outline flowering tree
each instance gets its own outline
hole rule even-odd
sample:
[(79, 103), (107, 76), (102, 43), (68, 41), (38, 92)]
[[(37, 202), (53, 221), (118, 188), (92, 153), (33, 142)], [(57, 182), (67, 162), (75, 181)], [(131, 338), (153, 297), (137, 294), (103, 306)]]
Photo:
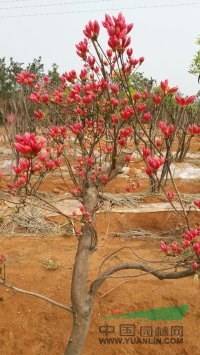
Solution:
[[(16, 77), (19, 84), (32, 86), (33, 90), (28, 98), (36, 105), (34, 116), (38, 123), (37, 134), (26, 132), (22, 135), (16, 135), (15, 148), (21, 157), (18, 164), (12, 167), (16, 175), (15, 181), (7, 183), (10, 190), (16, 196), (22, 197), (25, 204), (31, 196), (39, 199), (41, 203), (45, 202), (38, 193), (38, 188), (46, 175), (57, 169), (62, 173), (62, 166), (67, 167), (71, 180), (69, 184), (64, 178), (66, 188), (80, 203), (81, 219), (75, 210), (71, 216), (64, 216), (73, 221), (77, 243), (77, 249), (72, 277), (71, 294), (71, 308), (52, 301), (51, 302), (69, 311), (74, 316), (71, 333), (64, 355), (77, 355), (81, 353), (89, 328), (94, 297), (102, 284), (106, 280), (113, 274), (121, 270), (138, 269), (152, 274), (160, 279), (171, 279), (185, 277), (191, 275), (199, 269), (200, 244), (198, 240), (200, 233), (200, 228), (191, 228), (188, 216), (177, 190), (176, 190), (182, 209), (179, 213), (185, 218), (186, 230), (182, 244), (176, 240), (170, 246), (161, 241), (161, 248), (167, 255), (176, 255), (180, 257), (171, 263), (176, 271), (168, 271), (158, 270), (143, 262), (119, 263), (101, 272), (88, 288), (88, 267), (91, 255), (98, 248), (98, 236), (96, 226), (96, 213), (101, 204), (104, 187), (120, 173), (125, 165), (129, 164), (131, 156), (127, 151), (130, 142), (134, 143), (135, 147), (143, 158), (146, 165), (146, 173), (156, 181), (158, 171), (169, 158), (163, 151), (164, 144), (156, 138), (156, 134), (152, 135), (151, 131), (159, 129), (167, 147), (176, 127), (159, 119), (159, 106), (167, 96), (172, 95), (176, 92), (177, 88), (170, 88), (167, 80), (161, 82), (161, 94), (152, 94), (145, 90), (141, 92), (137, 91), (132, 92), (129, 79), (132, 74), (144, 61), (143, 56), (138, 59), (133, 57), (133, 50), (130, 46), (131, 42), (129, 34), (134, 24), (127, 24), (125, 19), (121, 13), (116, 17), (111, 17), (107, 14), (102, 24), (107, 31), (108, 39), (108, 48), (104, 50), (99, 41), (100, 26), (97, 21), (90, 21), (83, 31), (85, 37), (76, 47), (78, 56), (83, 60), (83, 67), (78, 75), (75, 70), (64, 73), (61, 77), (61, 82), (59, 87), (52, 89), (49, 78), (44, 77), (42, 82), (38, 82), (33, 74), (29, 72), (23, 72)], [(147, 98), (153, 102), (153, 110), (148, 112), (146, 102)], [(167, 191), (166, 195), (173, 205), (174, 193)], [(136, 188), (134, 184), (127, 187), (127, 191), (131, 191)], [(194, 96), (186, 99), (188, 104), (194, 101)], [(196, 208), (200, 208), (200, 201), (195, 201)], [(185, 267), (182, 271), (177, 271), (178, 266)], [(182, 100), (179, 96), (175, 96), (177, 101)], [(8, 285), (6, 281), (2, 280), (2, 284)], [(151, 126), (151, 120), (156, 123)]]

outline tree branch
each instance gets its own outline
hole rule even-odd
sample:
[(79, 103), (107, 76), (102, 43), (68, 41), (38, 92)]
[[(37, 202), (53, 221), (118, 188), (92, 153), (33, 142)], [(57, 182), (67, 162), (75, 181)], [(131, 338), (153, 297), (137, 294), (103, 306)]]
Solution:
[(68, 311), (72, 313), (73, 313), (73, 309), (69, 307), (64, 305), (65, 304), (60, 303), (49, 298), (40, 294), (30, 291), (19, 288), (9, 284), (5, 282), (3, 281), (5, 280), (0, 280), (0, 285), (4, 286), (13, 290), (17, 292), (30, 295), (44, 300), (58, 307)]
[(181, 271), (171, 271), (166, 272), (167, 269), (164, 269), (160, 270), (152, 268), (150, 265), (142, 263), (121, 263), (123, 264), (116, 265), (110, 268), (99, 276), (95, 281), (93, 281), (90, 287), (90, 293), (95, 294), (106, 279), (108, 278), (113, 274), (117, 272), (122, 270), (135, 269), (143, 271), (148, 274), (151, 274), (161, 280), (166, 279), (177, 279), (186, 277), (190, 276), (194, 274), (194, 270), (192, 269), (188, 269)]

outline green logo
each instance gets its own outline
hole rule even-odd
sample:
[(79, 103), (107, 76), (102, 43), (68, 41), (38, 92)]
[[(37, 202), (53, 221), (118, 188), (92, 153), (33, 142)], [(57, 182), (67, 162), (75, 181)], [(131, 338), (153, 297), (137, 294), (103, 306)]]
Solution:
[(119, 319), (123, 318), (128, 319), (140, 319), (150, 321), (178, 321), (183, 319), (189, 309), (189, 305), (181, 305), (179, 306), (172, 306), (168, 307), (151, 309), (143, 311), (139, 311), (126, 313), (120, 313), (113, 315), (105, 316), (102, 318), (107, 319)]

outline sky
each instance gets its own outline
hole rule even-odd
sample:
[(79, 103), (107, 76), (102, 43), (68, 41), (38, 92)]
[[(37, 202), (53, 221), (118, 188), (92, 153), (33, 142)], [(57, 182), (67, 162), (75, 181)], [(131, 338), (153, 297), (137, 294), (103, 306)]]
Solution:
[[(134, 28), (131, 33), (132, 45), (136, 58), (144, 56), (145, 60), (140, 70), (145, 76), (154, 78), (159, 82), (168, 78), (170, 86), (179, 86), (181, 92), (186, 95), (196, 94), (200, 87), (195, 76), (188, 73), (191, 62), (198, 48), (196, 44), (197, 37), (200, 33), (200, 1), (182, 0), (60, 0), (0, 0), (0, 58), (4, 57), (8, 60), (11, 56), (16, 61), (27, 64), (40, 55), (47, 71), (54, 62), (58, 65), (60, 73), (73, 69), (79, 70), (82, 64), (80, 58), (76, 54), (75, 45), (84, 38), (82, 31), (90, 19), (101, 22), (104, 18), (105, 13), (115, 16), (121, 11), (126, 18), (128, 24), (134, 22)], [(102, 29), (99, 38), (105, 48), (107, 42), (105, 29)]]

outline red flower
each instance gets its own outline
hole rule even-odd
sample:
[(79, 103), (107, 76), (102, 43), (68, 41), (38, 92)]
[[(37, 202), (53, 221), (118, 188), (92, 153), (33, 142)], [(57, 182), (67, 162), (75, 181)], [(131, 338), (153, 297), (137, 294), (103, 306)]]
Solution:
[(169, 94), (177, 92), (178, 88), (179, 87), (175, 87), (169, 88), (168, 84), (168, 80), (166, 79), (165, 81), (161, 81), (160, 85), (162, 90), (163, 90), (164, 94)]
[(134, 110), (132, 106), (128, 106), (130, 107), (126, 107), (125, 110), (120, 113), (121, 117), (126, 121), (134, 115)]
[(174, 241), (171, 246), (172, 247), (172, 251), (173, 251), (178, 254), (182, 253), (181, 252), (181, 251), (180, 247), (179, 247), (177, 242), (175, 241)]
[(100, 28), (100, 27), (97, 21), (95, 20), (94, 22), (90, 21), (89, 22), (87, 26), (86, 24), (85, 30), (83, 30), (84, 35), (88, 38), (94, 41), (97, 40), (99, 34)]
[(171, 124), (167, 127), (165, 123), (166, 122), (160, 121), (159, 124), (158, 124), (165, 137), (165, 138), (169, 138), (169, 136), (174, 132), (174, 128), (175, 129), (173, 124)]
[(200, 207), (200, 200), (195, 200), (194, 203), (194, 205), (198, 207), (199, 209)]
[(175, 97), (176, 102), (183, 107), (188, 105), (194, 102), (196, 98), (196, 96), (194, 95), (189, 97), (183, 98), (177, 95)]
[(50, 160), (45, 163), (45, 168), (48, 170), (53, 170), (51, 169), (55, 168), (55, 164), (53, 160)]
[(131, 57), (133, 53), (133, 49), (132, 48), (128, 48), (126, 52), (129, 58), (130, 57)]
[(162, 99), (161, 95), (157, 95), (153, 94), (152, 97), (153, 100), (156, 105), (159, 105)]
[(165, 242), (161, 241), (160, 244), (160, 246), (163, 252), (165, 252), (167, 255), (169, 251), (169, 248), (166, 244)]
[(163, 90), (163, 91), (165, 94), (168, 88), (168, 80), (166, 79), (165, 81), (161, 81), (160, 85), (162, 90)]
[(40, 99), (40, 94), (38, 92), (34, 91), (30, 94), (29, 98), (30, 100), (36, 103), (39, 103)]
[(36, 111), (34, 111), (34, 115), (38, 120), (42, 120), (43, 116), (43, 112), (40, 110)]
[(26, 132), (23, 136), (19, 136), (19, 135), (16, 136), (16, 140), (15, 147), (17, 151), (24, 155), (36, 155), (39, 153), (46, 142), (46, 139), (37, 136), (36, 137), (34, 133), (30, 133)]
[(88, 46), (88, 42), (86, 38), (83, 38), (85, 39), (77, 44), (76, 45), (76, 49), (77, 49), (76, 53), (77, 53), (79, 57), (83, 58), (85, 60), (87, 56)]
[(148, 166), (147, 166), (145, 170), (146, 174), (151, 177), (153, 173), (152, 169)]
[(70, 126), (70, 130), (76, 135), (80, 134), (82, 132), (83, 128), (82, 124), (80, 123), (75, 123), (75, 124)]
[(148, 148), (143, 147), (142, 151), (143, 155), (144, 158), (145, 156), (145, 158), (149, 156), (151, 153), (150, 149)]
[(112, 114), (111, 116), (113, 124), (117, 124), (119, 119), (115, 114)]
[(145, 58), (144, 57), (140, 57), (139, 60), (139, 65), (141, 65), (144, 61)]
[(107, 32), (109, 36), (108, 44), (110, 48), (114, 51), (116, 50), (121, 53), (128, 47), (131, 41), (130, 37), (127, 36), (133, 27), (133, 23), (128, 25), (126, 24), (124, 16), (120, 13), (119, 12), (118, 17), (114, 17), (113, 15), (112, 19), (110, 16), (106, 14), (105, 17), (105, 21), (102, 22), (103, 26), (107, 29)]
[(130, 163), (131, 159), (131, 154), (129, 154), (125, 156), (125, 162)]
[(199, 126), (195, 124), (190, 124), (188, 127), (188, 129), (190, 133), (190, 134), (194, 135), (195, 134), (200, 134), (200, 126)]
[(139, 100), (141, 98), (141, 94), (140, 93), (136, 91), (133, 96), (134, 101), (135, 100)]
[(45, 84), (49, 84), (50, 82), (50, 80), (48, 76), (44, 75), (43, 80), (43, 81)]
[(22, 71), (22, 72), (16, 75), (16, 81), (20, 84), (28, 85), (29, 86), (33, 86), (33, 84), (36, 79), (35, 75), (32, 73), (28, 71)]
[(107, 174), (103, 174), (101, 177), (102, 182), (105, 184), (108, 180), (108, 175)]
[(199, 266), (197, 262), (195, 260), (192, 264), (193, 269), (196, 273), (198, 270)]
[(42, 101), (45, 103), (47, 103), (49, 99), (47, 94), (43, 94), (42, 97)]
[(10, 114), (8, 114), (7, 117), (7, 121), (10, 125), (11, 124), (13, 123), (15, 119), (15, 115), (12, 113)]
[(146, 106), (146, 104), (144, 103), (140, 103), (137, 107), (138, 112), (140, 113), (145, 110)]
[(164, 162), (164, 158), (159, 158), (157, 159), (151, 156), (150, 155), (147, 159), (149, 166), (155, 173)]
[(198, 243), (193, 244), (193, 249), (197, 255), (200, 255), (200, 242), (196, 242)]
[(170, 201), (174, 199), (174, 192), (168, 192), (167, 195), (168, 200), (170, 200)]
[(151, 118), (151, 113), (150, 112), (146, 112), (146, 114), (145, 112), (142, 118), (142, 119), (146, 124)]
[(162, 140), (161, 139), (157, 139), (155, 142), (155, 143), (158, 148), (162, 146)]

